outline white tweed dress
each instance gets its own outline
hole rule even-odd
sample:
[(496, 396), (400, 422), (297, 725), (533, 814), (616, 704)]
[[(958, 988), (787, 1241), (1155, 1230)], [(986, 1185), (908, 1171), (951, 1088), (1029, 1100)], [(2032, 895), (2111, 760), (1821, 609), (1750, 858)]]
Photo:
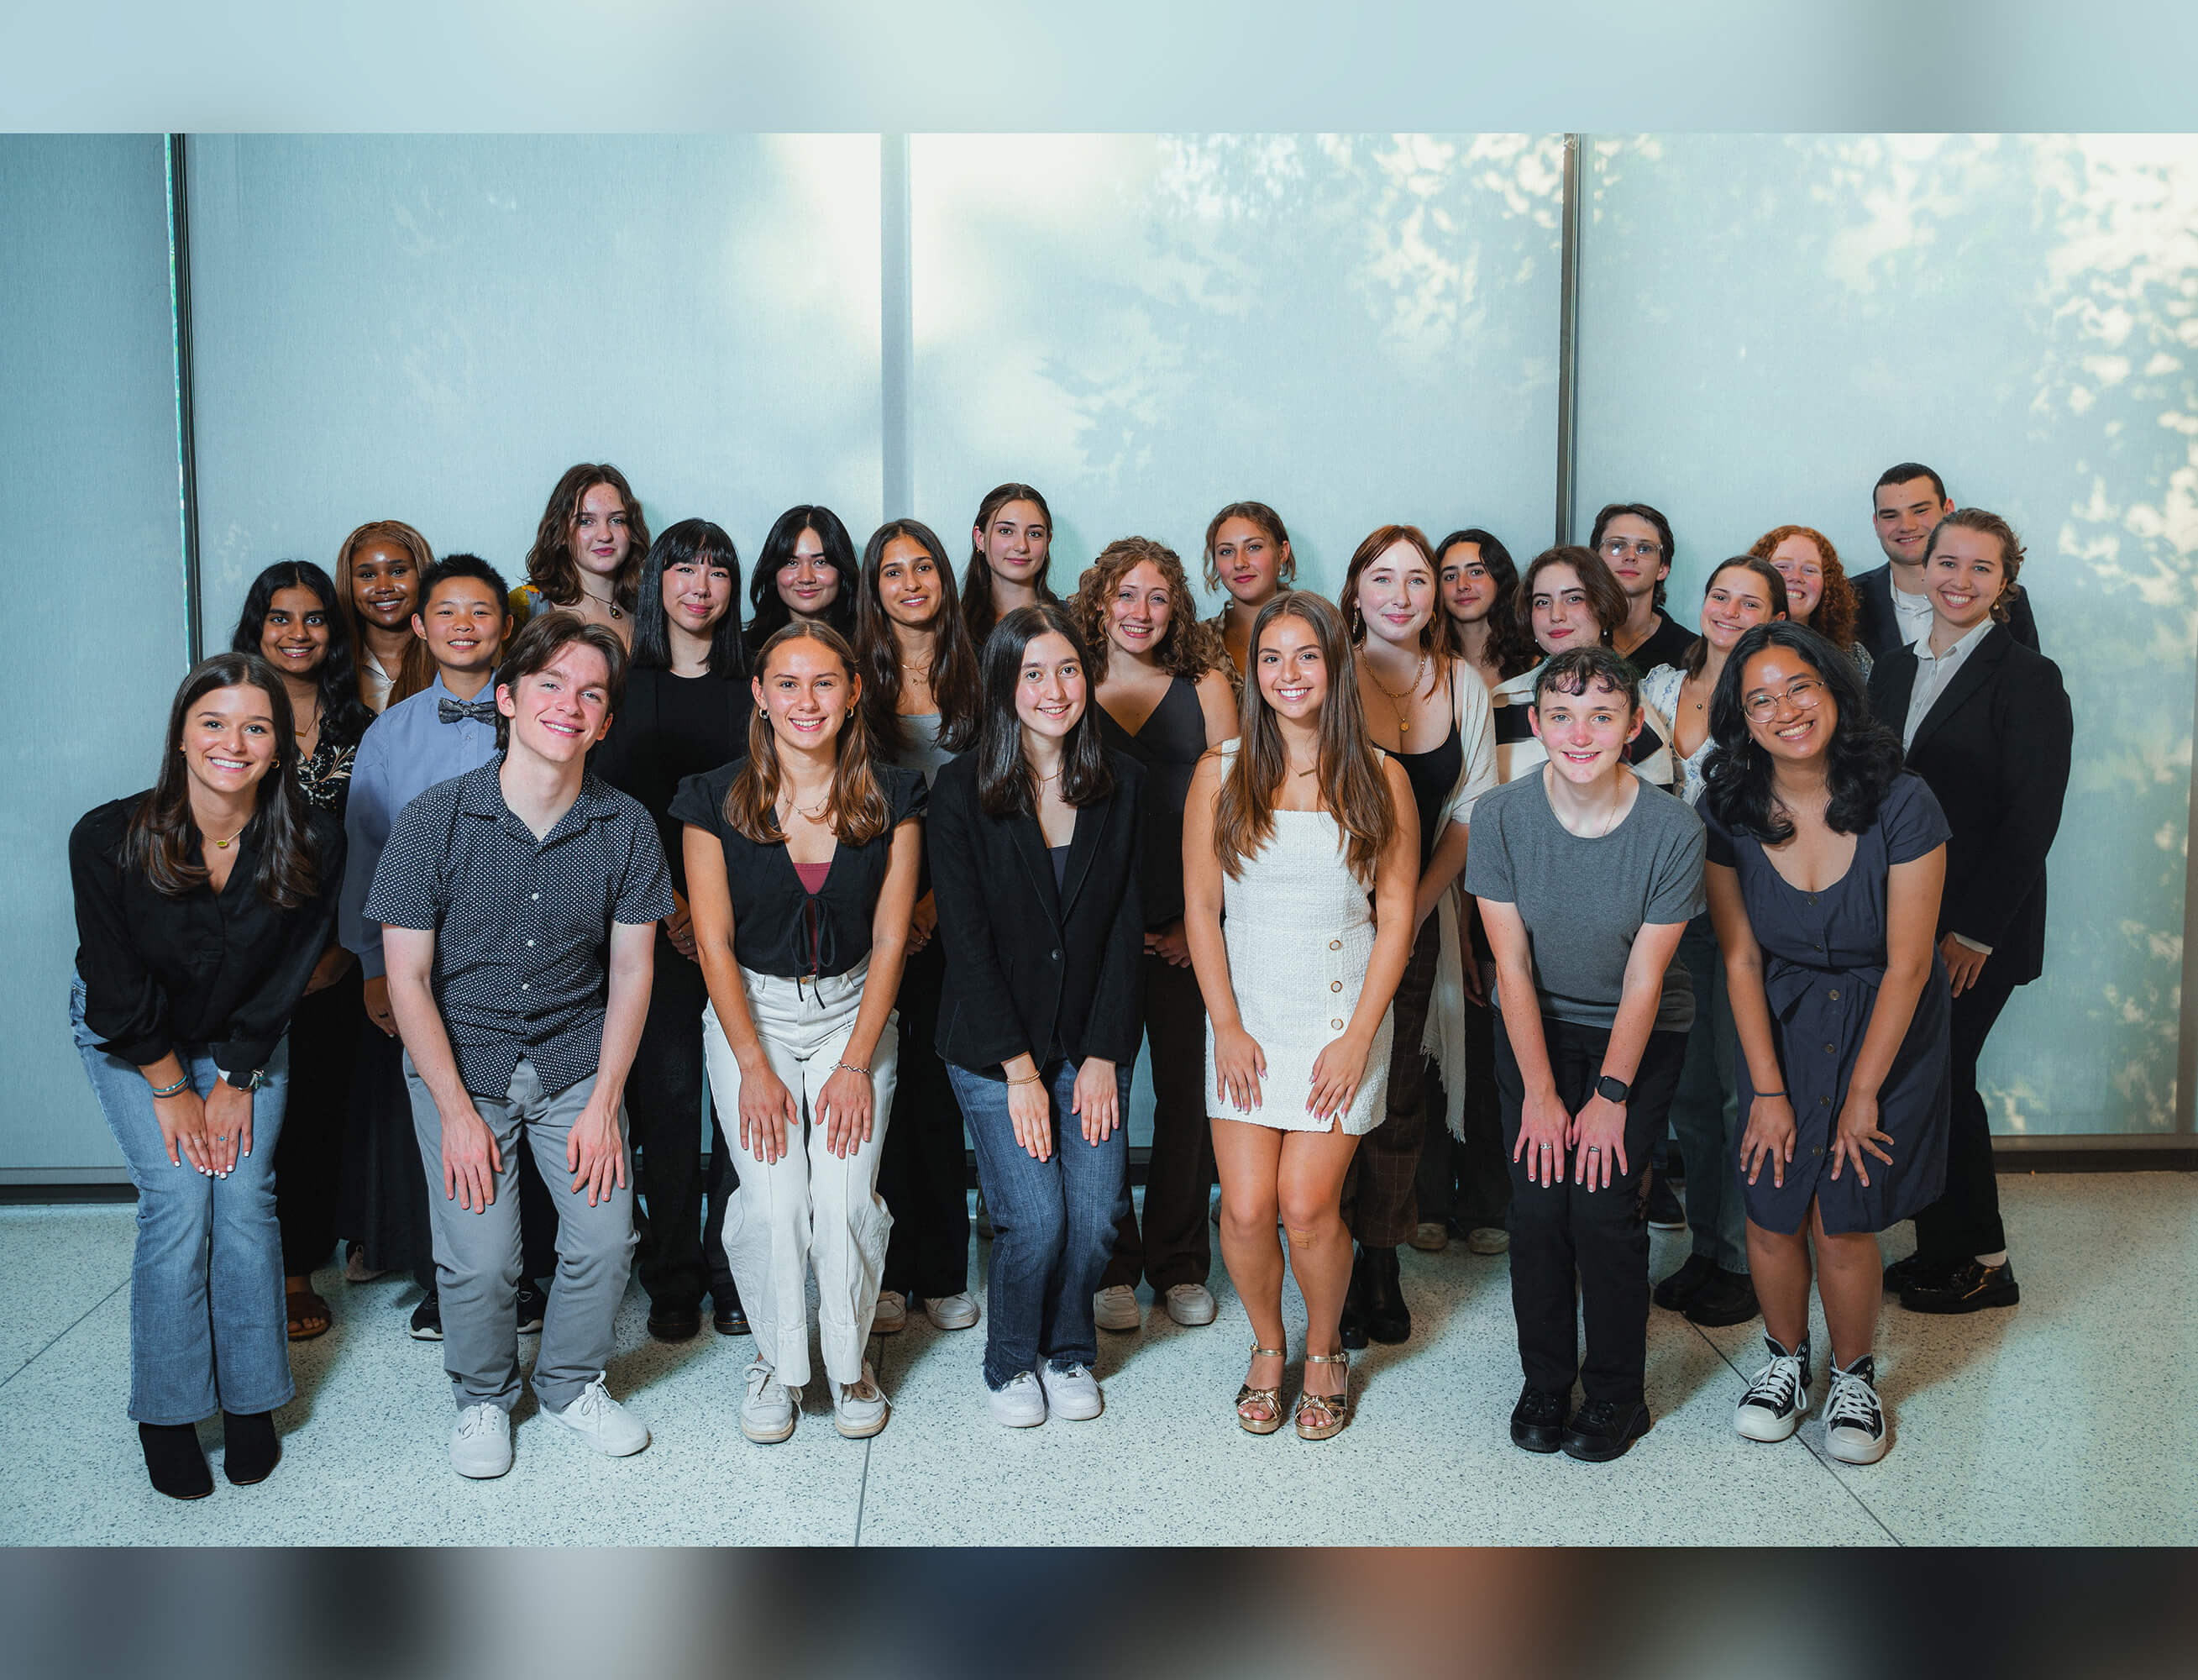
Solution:
[[(1318, 1120), (1305, 1107), (1316, 1057), (1348, 1024), (1362, 991), (1375, 939), (1369, 892), (1346, 866), (1340, 826), (1329, 813), (1277, 810), (1270, 841), (1232, 880), (1224, 876), (1224, 931), (1232, 985), (1243, 1026), (1264, 1052), (1266, 1071), (1259, 1108), (1237, 1113), (1218, 1092), (1212, 1025), (1207, 1040), (1206, 1089), (1209, 1113), (1284, 1130), (1328, 1131), (1333, 1123)], [(1391, 1057), (1393, 1011), (1386, 1010), (1367, 1057), (1364, 1073), (1340, 1126), (1346, 1134), (1364, 1135), (1385, 1118), (1386, 1079)], [(1238, 743), (1231, 740), (1220, 750), (1233, 754)]]

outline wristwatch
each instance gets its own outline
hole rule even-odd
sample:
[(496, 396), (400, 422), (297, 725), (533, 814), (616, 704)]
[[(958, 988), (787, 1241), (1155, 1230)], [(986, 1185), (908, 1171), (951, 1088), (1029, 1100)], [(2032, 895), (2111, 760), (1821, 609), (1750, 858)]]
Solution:
[(1596, 1089), (1597, 1095), (1615, 1104), (1625, 1104), (1630, 1099), (1630, 1085), (1605, 1073), (1597, 1079)]

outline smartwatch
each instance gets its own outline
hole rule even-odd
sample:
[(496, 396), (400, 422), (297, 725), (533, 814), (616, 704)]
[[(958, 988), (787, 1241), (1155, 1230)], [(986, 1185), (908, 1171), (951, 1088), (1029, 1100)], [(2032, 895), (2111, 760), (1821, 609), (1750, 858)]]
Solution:
[(1596, 1087), (1597, 1095), (1615, 1104), (1625, 1104), (1630, 1099), (1630, 1085), (1605, 1073), (1598, 1078)]

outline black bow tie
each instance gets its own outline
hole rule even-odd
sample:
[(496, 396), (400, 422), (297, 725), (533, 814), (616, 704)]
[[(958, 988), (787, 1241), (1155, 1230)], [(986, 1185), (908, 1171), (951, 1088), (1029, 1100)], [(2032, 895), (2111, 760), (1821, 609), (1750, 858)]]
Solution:
[(439, 718), (443, 724), (452, 724), (468, 718), (493, 725), (498, 714), (493, 699), (479, 699), (468, 701), (462, 701), (447, 697), (439, 699)]

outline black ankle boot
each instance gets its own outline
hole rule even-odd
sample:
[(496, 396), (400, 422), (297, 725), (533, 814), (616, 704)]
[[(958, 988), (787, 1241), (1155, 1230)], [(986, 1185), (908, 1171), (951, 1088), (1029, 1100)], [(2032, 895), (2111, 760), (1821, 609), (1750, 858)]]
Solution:
[(224, 1411), (224, 1474), (233, 1485), (251, 1485), (265, 1479), (279, 1462), (282, 1453), (281, 1444), (270, 1412), (241, 1415)]
[(1402, 1294), (1398, 1255), (1394, 1247), (1364, 1250), (1366, 1286), (1362, 1305), (1367, 1333), (1373, 1341), (1388, 1345), (1401, 1344), (1409, 1339), (1411, 1325), (1410, 1313)]
[(189, 1501), (205, 1497), (213, 1491), (211, 1474), (192, 1425), (160, 1426), (139, 1423), (138, 1432), (149, 1478), (155, 1491), (172, 1498)]
[(1364, 1350), (1369, 1344), (1365, 1311), (1368, 1262), (1367, 1250), (1355, 1250), (1352, 1274), (1340, 1320), (1340, 1341), (1345, 1350)]

